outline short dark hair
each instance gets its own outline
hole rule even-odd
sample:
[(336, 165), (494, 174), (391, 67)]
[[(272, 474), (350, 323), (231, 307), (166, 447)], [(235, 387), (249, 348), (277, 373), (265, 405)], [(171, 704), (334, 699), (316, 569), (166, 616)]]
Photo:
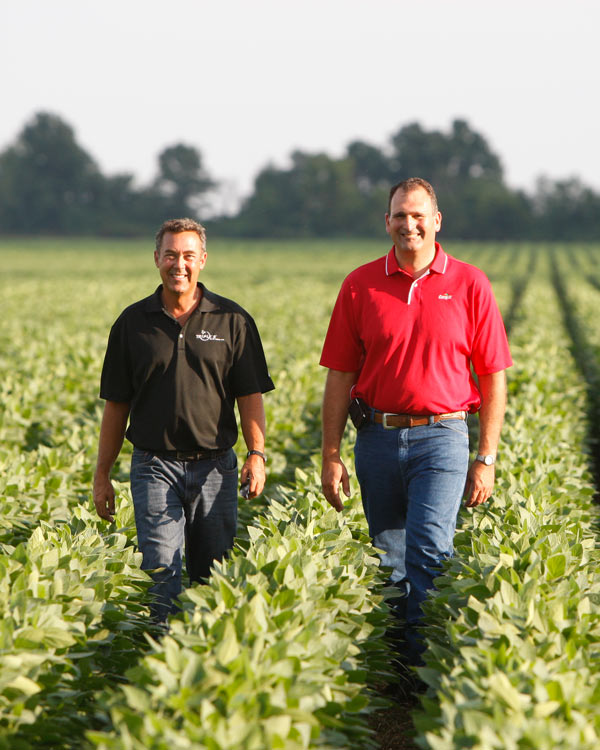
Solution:
[(156, 250), (159, 254), (162, 244), (163, 238), (166, 233), (176, 234), (188, 231), (195, 232), (200, 238), (204, 250), (206, 246), (206, 233), (205, 229), (201, 224), (190, 218), (179, 218), (165, 221), (161, 226), (155, 236)]
[(392, 186), (389, 193), (388, 206), (388, 215), (390, 212), (393, 195), (398, 191), (405, 193), (421, 188), (426, 191), (430, 199), (434, 213), (439, 212), (436, 194), (431, 184), (422, 178), (418, 177), (412, 177), (401, 181)]

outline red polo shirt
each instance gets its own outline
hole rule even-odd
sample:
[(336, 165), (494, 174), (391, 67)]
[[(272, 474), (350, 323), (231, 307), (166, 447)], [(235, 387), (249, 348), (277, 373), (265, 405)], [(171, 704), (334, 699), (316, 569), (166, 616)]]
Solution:
[(387, 255), (356, 269), (344, 280), (333, 311), (319, 364), (331, 369), (359, 373), (353, 392), (377, 410), (398, 413), (421, 414), (445, 413), (460, 410), (477, 411), (482, 400), (471, 372), (471, 365), (478, 376), (503, 370), (512, 364), (504, 325), (488, 279), (482, 271), (450, 256), (436, 242), (436, 256), (426, 274), (416, 280), (398, 266), (393, 246)]

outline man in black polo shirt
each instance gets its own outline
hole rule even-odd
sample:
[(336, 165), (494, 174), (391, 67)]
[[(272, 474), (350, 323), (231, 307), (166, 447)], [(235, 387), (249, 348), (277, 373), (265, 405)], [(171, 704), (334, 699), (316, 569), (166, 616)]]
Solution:
[(262, 493), (265, 481), (265, 420), (262, 393), (273, 389), (257, 328), (251, 316), (236, 303), (209, 291), (197, 279), (206, 262), (205, 228), (188, 218), (166, 221), (156, 235), (155, 262), (163, 282), (154, 294), (126, 308), (111, 328), (102, 374), (100, 395), (106, 402), (101, 426), (97, 466), (94, 478), (94, 502), (99, 516), (112, 522), (116, 502), (109, 475), (126, 436), (134, 446), (131, 467), (131, 486), (139, 544), (145, 570), (154, 570), (152, 614), (160, 622), (176, 609), (174, 601), (181, 590), (182, 550), (185, 544), (186, 567), (192, 582), (208, 577), (213, 560), (220, 560), (232, 546), (237, 522), (237, 460), (233, 447), (238, 437), (234, 406), (237, 401), (242, 431), (248, 452), (240, 477), (250, 499)]

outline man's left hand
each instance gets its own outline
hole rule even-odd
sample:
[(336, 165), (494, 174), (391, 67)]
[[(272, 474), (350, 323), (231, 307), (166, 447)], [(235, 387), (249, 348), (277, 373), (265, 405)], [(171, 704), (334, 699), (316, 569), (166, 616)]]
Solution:
[(465, 505), (468, 507), (474, 507), (483, 503), (491, 496), (493, 491), (495, 478), (495, 467), (493, 464), (488, 466), (480, 461), (475, 460), (471, 465), (468, 472), (465, 488)]
[(241, 470), (240, 481), (242, 485), (247, 481), (249, 482), (249, 488), (248, 499), (256, 497), (262, 493), (266, 480), (265, 463), (261, 456), (255, 455), (250, 455), (246, 460)]

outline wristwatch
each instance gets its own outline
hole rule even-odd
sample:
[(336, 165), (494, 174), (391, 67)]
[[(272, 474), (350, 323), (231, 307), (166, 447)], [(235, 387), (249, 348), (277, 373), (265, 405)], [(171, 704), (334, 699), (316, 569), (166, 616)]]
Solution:
[(248, 450), (247, 454), (247, 458), (251, 456), (252, 455), (257, 455), (261, 457), (265, 463), (267, 462), (267, 458), (266, 454), (261, 451), (256, 450), (252, 449), (253, 450)]
[(483, 463), (488, 466), (493, 465), (496, 459), (494, 455), (490, 454), (485, 455), (483, 454), (476, 454), (476, 460)]

